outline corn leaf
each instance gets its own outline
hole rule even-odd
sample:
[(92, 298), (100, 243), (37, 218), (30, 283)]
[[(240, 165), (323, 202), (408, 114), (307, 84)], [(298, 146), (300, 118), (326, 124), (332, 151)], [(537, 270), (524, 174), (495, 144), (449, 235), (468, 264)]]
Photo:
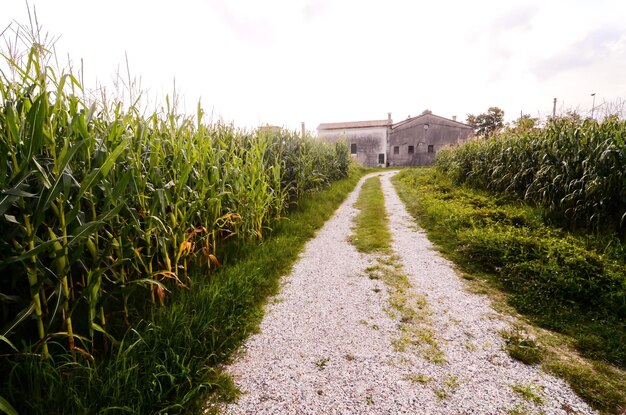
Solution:
[(6, 414), (9, 415), (18, 415), (17, 411), (12, 407), (8, 401), (1, 396), (0, 397), (0, 410)]

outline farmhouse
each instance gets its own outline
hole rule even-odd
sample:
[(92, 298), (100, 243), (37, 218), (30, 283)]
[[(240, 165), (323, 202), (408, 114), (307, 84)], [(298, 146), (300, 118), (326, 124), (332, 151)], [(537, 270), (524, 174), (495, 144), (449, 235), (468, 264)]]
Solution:
[(387, 157), (388, 142), (392, 125), (390, 113), (387, 120), (358, 121), (354, 122), (326, 123), (322, 123), (317, 127), (318, 137), (329, 142), (334, 142), (345, 140), (350, 146), (350, 152), (357, 162), (366, 166), (386, 165)]
[(379, 120), (335, 123), (323, 123), (318, 126), (317, 130), (319, 138), (330, 142), (345, 140), (350, 146), (350, 152), (357, 162), (369, 167), (380, 166), (419, 166), (433, 164), (436, 152), (443, 147), (464, 141), (473, 133), (473, 129), (469, 125), (456, 121), (455, 117), (449, 119), (428, 113), (413, 117), (394, 124), (389, 113), (387, 120)]

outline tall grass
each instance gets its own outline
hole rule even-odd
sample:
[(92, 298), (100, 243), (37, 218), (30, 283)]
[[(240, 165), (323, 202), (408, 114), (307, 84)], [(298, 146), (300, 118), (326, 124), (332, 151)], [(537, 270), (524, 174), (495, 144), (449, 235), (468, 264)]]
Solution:
[(622, 236), (626, 235), (626, 121), (613, 117), (609, 117), (601, 122), (590, 120), (578, 121), (567, 118), (554, 120), (544, 128), (515, 133), (508, 133), (484, 140), (474, 140), (464, 145), (439, 152), (436, 161), (437, 167), (449, 175), (457, 183), (467, 183), (475, 187), (513, 195), (529, 202), (545, 207), (550, 217), (559, 225), (596, 231), (619, 232)]
[[(229, 125), (207, 123), (199, 106), (195, 118), (178, 114), (168, 99), (166, 112), (143, 115), (136, 106), (125, 107), (121, 102), (85, 102), (81, 84), (71, 70), (63, 71), (49, 65), (51, 54), (37, 42), (21, 56), (4, 52), (0, 83), (0, 352), (44, 361), (51, 365), (77, 364), (95, 368), (99, 359), (119, 349), (139, 320), (165, 304), (178, 291), (192, 288), (192, 268), (212, 269), (219, 266), (225, 240), (235, 238), (242, 243), (264, 239), (272, 220), (280, 218), (294, 202), (348, 174), (349, 156), (345, 144), (328, 145), (284, 131), (273, 135), (239, 130)], [(0, 372), (5, 376), (10, 368), (0, 364)]]

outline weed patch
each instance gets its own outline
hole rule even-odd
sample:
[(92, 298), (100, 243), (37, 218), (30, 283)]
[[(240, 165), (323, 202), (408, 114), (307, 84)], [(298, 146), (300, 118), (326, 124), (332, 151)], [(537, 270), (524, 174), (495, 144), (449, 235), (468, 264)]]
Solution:
[(505, 349), (511, 357), (524, 363), (530, 365), (539, 363), (542, 359), (542, 351), (534, 339), (530, 338), (526, 333), (518, 329), (504, 331), (501, 333), (505, 340), (506, 344)]
[(543, 403), (543, 398), (538, 393), (536, 388), (532, 386), (528, 385), (512, 385), (512, 390), (525, 400), (533, 403), (539, 405)]
[(417, 374), (415, 375), (411, 375), (407, 376), (408, 380), (414, 383), (423, 384), (427, 384), (432, 381), (432, 378), (423, 374)]

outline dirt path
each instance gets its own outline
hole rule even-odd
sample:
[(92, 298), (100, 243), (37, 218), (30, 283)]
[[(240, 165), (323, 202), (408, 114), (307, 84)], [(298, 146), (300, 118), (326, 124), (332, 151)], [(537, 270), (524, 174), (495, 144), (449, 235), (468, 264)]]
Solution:
[[(565, 414), (594, 412), (562, 381), (511, 359), (503, 349), (504, 343), (498, 332), (508, 326), (489, 305), (488, 299), (469, 293), (448, 262), (436, 253), (403, 206), (389, 180), (394, 171), (381, 175), (387, 213), (390, 218), (394, 255), (383, 258), (359, 253), (348, 241), (356, 212), (354, 206), (362, 181), (307, 247), (290, 275), (284, 278), (281, 292), (268, 306), (259, 333), (251, 336), (233, 365), (228, 370), (243, 393), (237, 403), (224, 408), (224, 413), (241, 414), (489, 414), (526, 413)], [(381, 267), (404, 274), (412, 287), (408, 295), (415, 309), (412, 320), (406, 319), (389, 305), (397, 293), (380, 279), (372, 279), (372, 270)]]

